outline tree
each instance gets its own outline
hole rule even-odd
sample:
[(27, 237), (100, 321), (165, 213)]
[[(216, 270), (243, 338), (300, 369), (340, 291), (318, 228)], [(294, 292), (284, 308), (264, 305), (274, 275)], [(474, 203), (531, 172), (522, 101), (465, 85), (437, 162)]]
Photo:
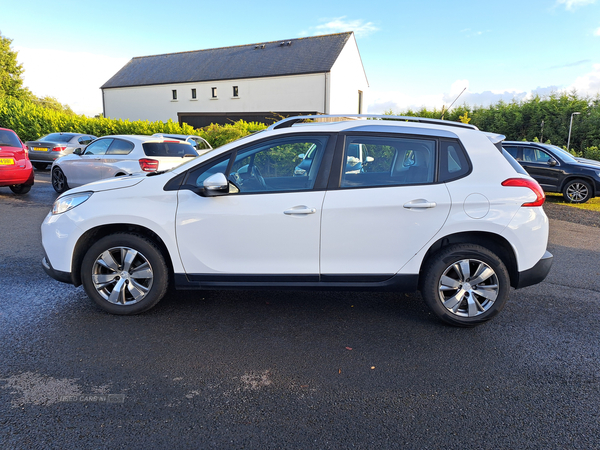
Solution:
[(0, 97), (5, 96), (14, 97), (23, 100), (30, 99), (32, 96), (31, 92), (23, 86), (22, 74), (24, 71), (22, 65), (17, 62), (17, 52), (11, 49), (12, 39), (6, 38), (0, 32)]

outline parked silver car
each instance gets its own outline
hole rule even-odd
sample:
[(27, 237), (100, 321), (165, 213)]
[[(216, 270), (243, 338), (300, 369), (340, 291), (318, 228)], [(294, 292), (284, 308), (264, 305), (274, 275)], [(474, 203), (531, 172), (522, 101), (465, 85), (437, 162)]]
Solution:
[(30, 160), (35, 168), (39, 170), (45, 169), (48, 165), (52, 163), (57, 159), (68, 154), (72, 154), (75, 149), (86, 146), (94, 140), (96, 136), (78, 133), (68, 133), (58, 132), (56, 133), (51, 133), (42, 137), (35, 141), (30, 141), (26, 142)]
[(51, 168), (51, 179), (52, 185), (56, 192), (61, 193), (71, 188), (100, 180), (146, 172), (155, 172), (164, 171), (175, 167), (199, 155), (190, 143), (180, 140), (154, 136), (114, 135), (101, 137), (90, 144), (84, 149), (78, 148), (71, 154), (56, 160)]

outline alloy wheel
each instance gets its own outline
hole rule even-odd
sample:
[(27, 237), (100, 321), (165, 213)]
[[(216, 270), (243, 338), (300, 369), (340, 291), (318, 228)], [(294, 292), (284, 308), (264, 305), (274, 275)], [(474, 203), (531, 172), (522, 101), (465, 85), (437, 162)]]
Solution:
[(498, 296), (499, 290), (498, 278), (494, 270), (487, 263), (474, 259), (464, 259), (451, 264), (443, 273), (438, 284), (438, 291), (443, 306), (452, 314), (462, 317), (474, 317), (484, 313), (490, 309)]
[(111, 303), (117, 305), (131, 305), (139, 302), (144, 299), (152, 287), (154, 276), (152, 268), (147, 258), (137, 250), (127, 247), (113, 247), (103, 252), (95, 261), (92, 266), (92, 283), (98, 294)]

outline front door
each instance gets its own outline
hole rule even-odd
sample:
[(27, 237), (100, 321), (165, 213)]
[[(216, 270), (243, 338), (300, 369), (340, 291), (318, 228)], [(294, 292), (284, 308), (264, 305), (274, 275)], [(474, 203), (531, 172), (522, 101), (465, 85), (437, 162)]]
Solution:
[(103, 179), (103, 169), (101, 161), (113, 140), (112, 138), (103, 138), (95, 141), (86, 147), (83, 155), (73, 155), (61, 160), (61, 168), (66, 176), (69, 187), (75, 187), (95, 181)]
[[(202, 281), (203, 277), (212, 277), (230, 274), (248, 274), (248, 281), (257, 281), (259, 276), (272, 280), (285, 275), (281, 281), (317, 281), (319, 271), (319, 238), (324, 190), (321, 186), (320, 164), (329, 139), (328, 135), (310, 135), (270, 139), (216, 159), (190, 171), (178, 195), (176, 230), (180, 254), (185, 270), (190, 280)], [(202, 197), (185, 186), (201, 187), (204, 180), (215, 173), (226, 173), (231, 183), (230, 194), (217, 197)], [(301, 160), (297, 157), (315, 145), (317, 155), (301, 177), (294, 171)]]

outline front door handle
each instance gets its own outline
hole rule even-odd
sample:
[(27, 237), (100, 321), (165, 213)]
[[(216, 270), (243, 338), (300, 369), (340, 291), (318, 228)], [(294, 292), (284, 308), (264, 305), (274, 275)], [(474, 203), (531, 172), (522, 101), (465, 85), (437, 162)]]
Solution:
[(312, 214), (316, 213), (316, 208), (310, 208), (306, 206), (302, 205), (298, 206), (296, 206), (287, 210), (284, 211), (284, 214), (289, 215), (303, 215)]
[(433, 208), (437, 206), (438, 205), (434, 202), (430, 202), (424, 199), (417, 199), (404, 204), (403, 207), (407, 209), (424, 209)]

